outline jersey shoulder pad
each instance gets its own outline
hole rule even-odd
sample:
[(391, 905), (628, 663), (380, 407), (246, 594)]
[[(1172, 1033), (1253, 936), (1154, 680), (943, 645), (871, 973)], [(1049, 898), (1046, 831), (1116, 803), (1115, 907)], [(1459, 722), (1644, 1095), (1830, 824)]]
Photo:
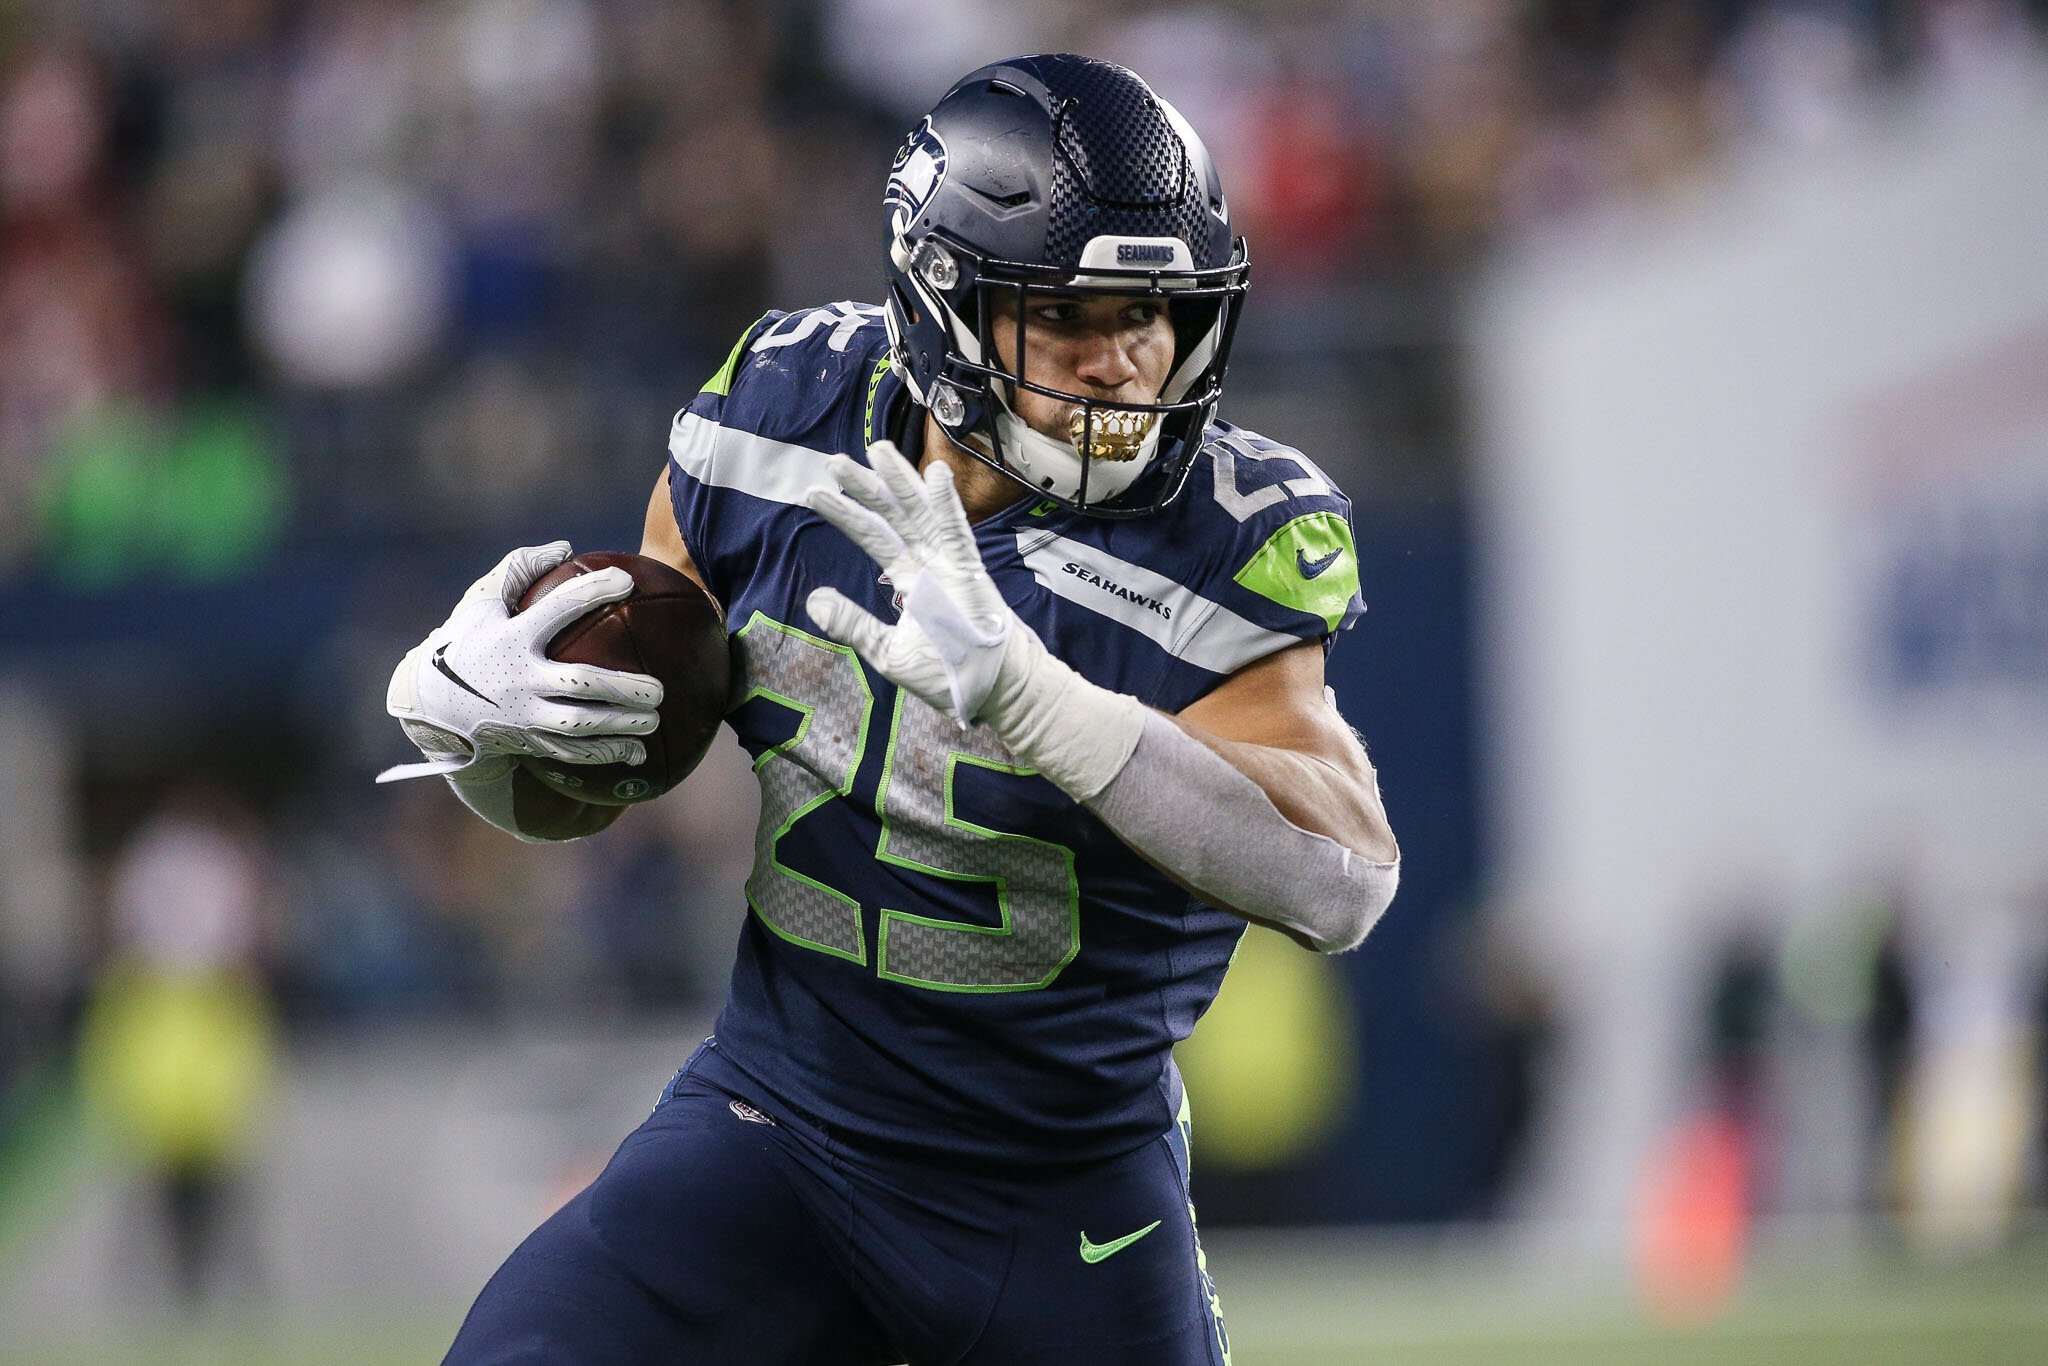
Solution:
[(1216, 551), (1210, 572), (1211, 593), (1241, 616), (1306, 639), (1347, 629), (1364, 612), (1349, 497), (1302, 452), (1226, 422), (1212, 423), (1179, 507), (1197, 523), (1188, 533)]
[(686, 542), (715, 520), (708, 504), (730, 491), (789, 506), (802, 503), (806, 490), (819, 480), (826, 455), (859, 449), (865, 407), (871, 405), (886, 365), (887, 337), (880, 310), (864, 304), (838, 303), (792, 313), (770, 311), (743, 334), (723, 365), (673, 423), (669, 442), (672, 495)]
[(727, 428), (781, 441), (834, 451), (843, 445), (838, 429), (850, 404), (856, 409), (878, 373), (878, 358), (886, 354), (887, 339), (881, 307), (843, 301), (794, 312), (770, 311), (745, 332), (687, 411)]

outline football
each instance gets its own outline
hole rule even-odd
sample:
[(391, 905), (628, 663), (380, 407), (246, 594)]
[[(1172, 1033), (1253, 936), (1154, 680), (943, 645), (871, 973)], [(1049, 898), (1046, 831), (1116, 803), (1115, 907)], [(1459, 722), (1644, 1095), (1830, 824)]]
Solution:
[(575, 764), (529, 757), (520, 761), (543, 785), (564, 796), (595, 805), (623, 806), (656, 798), (682, 781), (704, 757), (724, 713), (730, 677), (730, 653), (722, 615), (714, 600), (692, 579), (663, 562), (631, 552), (590, 552), (575, 556), (533, 582), (519, 602), (521, 610), (573, 576), (617, 566), (634, 578), (634, 593), (620, 601), (601, 605), (562, 628), (546, 649), (554, 660), (651, 675), (664, 685), (658, 728), (644, 738), (648, 754), (643, 764)]

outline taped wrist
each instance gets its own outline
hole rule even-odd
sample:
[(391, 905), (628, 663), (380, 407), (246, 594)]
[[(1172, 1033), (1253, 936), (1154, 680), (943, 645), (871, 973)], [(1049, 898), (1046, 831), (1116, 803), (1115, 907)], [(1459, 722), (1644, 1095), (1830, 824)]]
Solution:
[(1324, 953), (1341, 952), (1360, 943), (1391, 901), (1398, 883), (1399, 861), (1375, 864), (1330, 838), (1304, 830), (1288, 821), (1253, 780), (1163, 716), (1146, 710), (1136, 747), (1097, 795), (1082, 802), (1126, 843), (1203, 894), (1231, 910), (1293, 929)]
[(1096, 685), (1052, 655), (1028, 627), (1014, 623), (1000, 668), (978, 719), (990, 726), (1018, 758), (1078, 801), (1085, 802), (1102, 791), (1129, 759), (1152, 712), (1135, 698)]

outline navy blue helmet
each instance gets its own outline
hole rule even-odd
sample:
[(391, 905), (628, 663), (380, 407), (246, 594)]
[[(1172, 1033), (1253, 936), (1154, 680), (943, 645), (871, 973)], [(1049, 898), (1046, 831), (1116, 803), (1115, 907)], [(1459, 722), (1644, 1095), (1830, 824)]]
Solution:
[[(1215, 410), (1248, 274), (1245, 244), (1233, 235), (1219, 177), (1202, 143), (1182, 117), (1131, 71), (1101, 60), (1065, 54), (1022, 57), (984, 67), (959, 80), (911, 133), (896, 156), (885, 197), (889, 237), (887, 318), (894, 368), (955, 444), (1055, 502), (1100, 516), (1135, 516), (1157, 511), (1178, 495)], [(1138, 296), (1163, 300), (1176, 337), (1172, 366), (1156, 403), (1116, 403), (1026, 381), (1024, 318), (1032, 294)], [(1017, 416), (1012, 395), (1022, 388), (1074, 405), (1069, 440), (1034, 431)], [(1000, 301), (1015, 320), (1014, 370), (1003, 365), (993, 338)]]

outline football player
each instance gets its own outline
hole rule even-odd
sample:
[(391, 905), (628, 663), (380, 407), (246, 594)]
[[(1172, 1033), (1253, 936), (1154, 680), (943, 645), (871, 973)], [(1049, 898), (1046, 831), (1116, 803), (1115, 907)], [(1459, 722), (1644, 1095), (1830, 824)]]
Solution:
[[(887, 184), (887, 299), (764, 316), (675, 421), (641, 549), (695, 577), (724, 606), (741, 676), (729, 721), (754, 758), (763, 800), (747, 919), (728, 1002), (715, 1027), (596, 1181), (532, 1234), (484, 1289), (451, 1351), (450, 1362), (1218, 1363), (1228, 1350), (1187, 1193), (1187, 1108), (1171, 1053), (1214, 996), (1247, 920), (1329, 953), (1357, 945), (1393, 896), (1399, 863), (1370, 762), (1322, 682), (1326, 646), (1361, 613), (1348, 500), (1299, 452), (1214, 418), (1248, 273), (1216, 172), (1194, 131), (1131, 71), (1061, 54), (1004, 61), (963, 78), (906, 139)], [(541, 790), (514, 758), (637, 762), (661, 693), (654, 679), (547, 662), (542, 647), (565, 621), (629, 589), (622, 570), (585, 574), (514, 615), (523, 588), (570, 553), (559, 544), (513, 551), (397, 669), (389, 707), (477, 814), (523, 837), (594, 830), (616, 814)]]

